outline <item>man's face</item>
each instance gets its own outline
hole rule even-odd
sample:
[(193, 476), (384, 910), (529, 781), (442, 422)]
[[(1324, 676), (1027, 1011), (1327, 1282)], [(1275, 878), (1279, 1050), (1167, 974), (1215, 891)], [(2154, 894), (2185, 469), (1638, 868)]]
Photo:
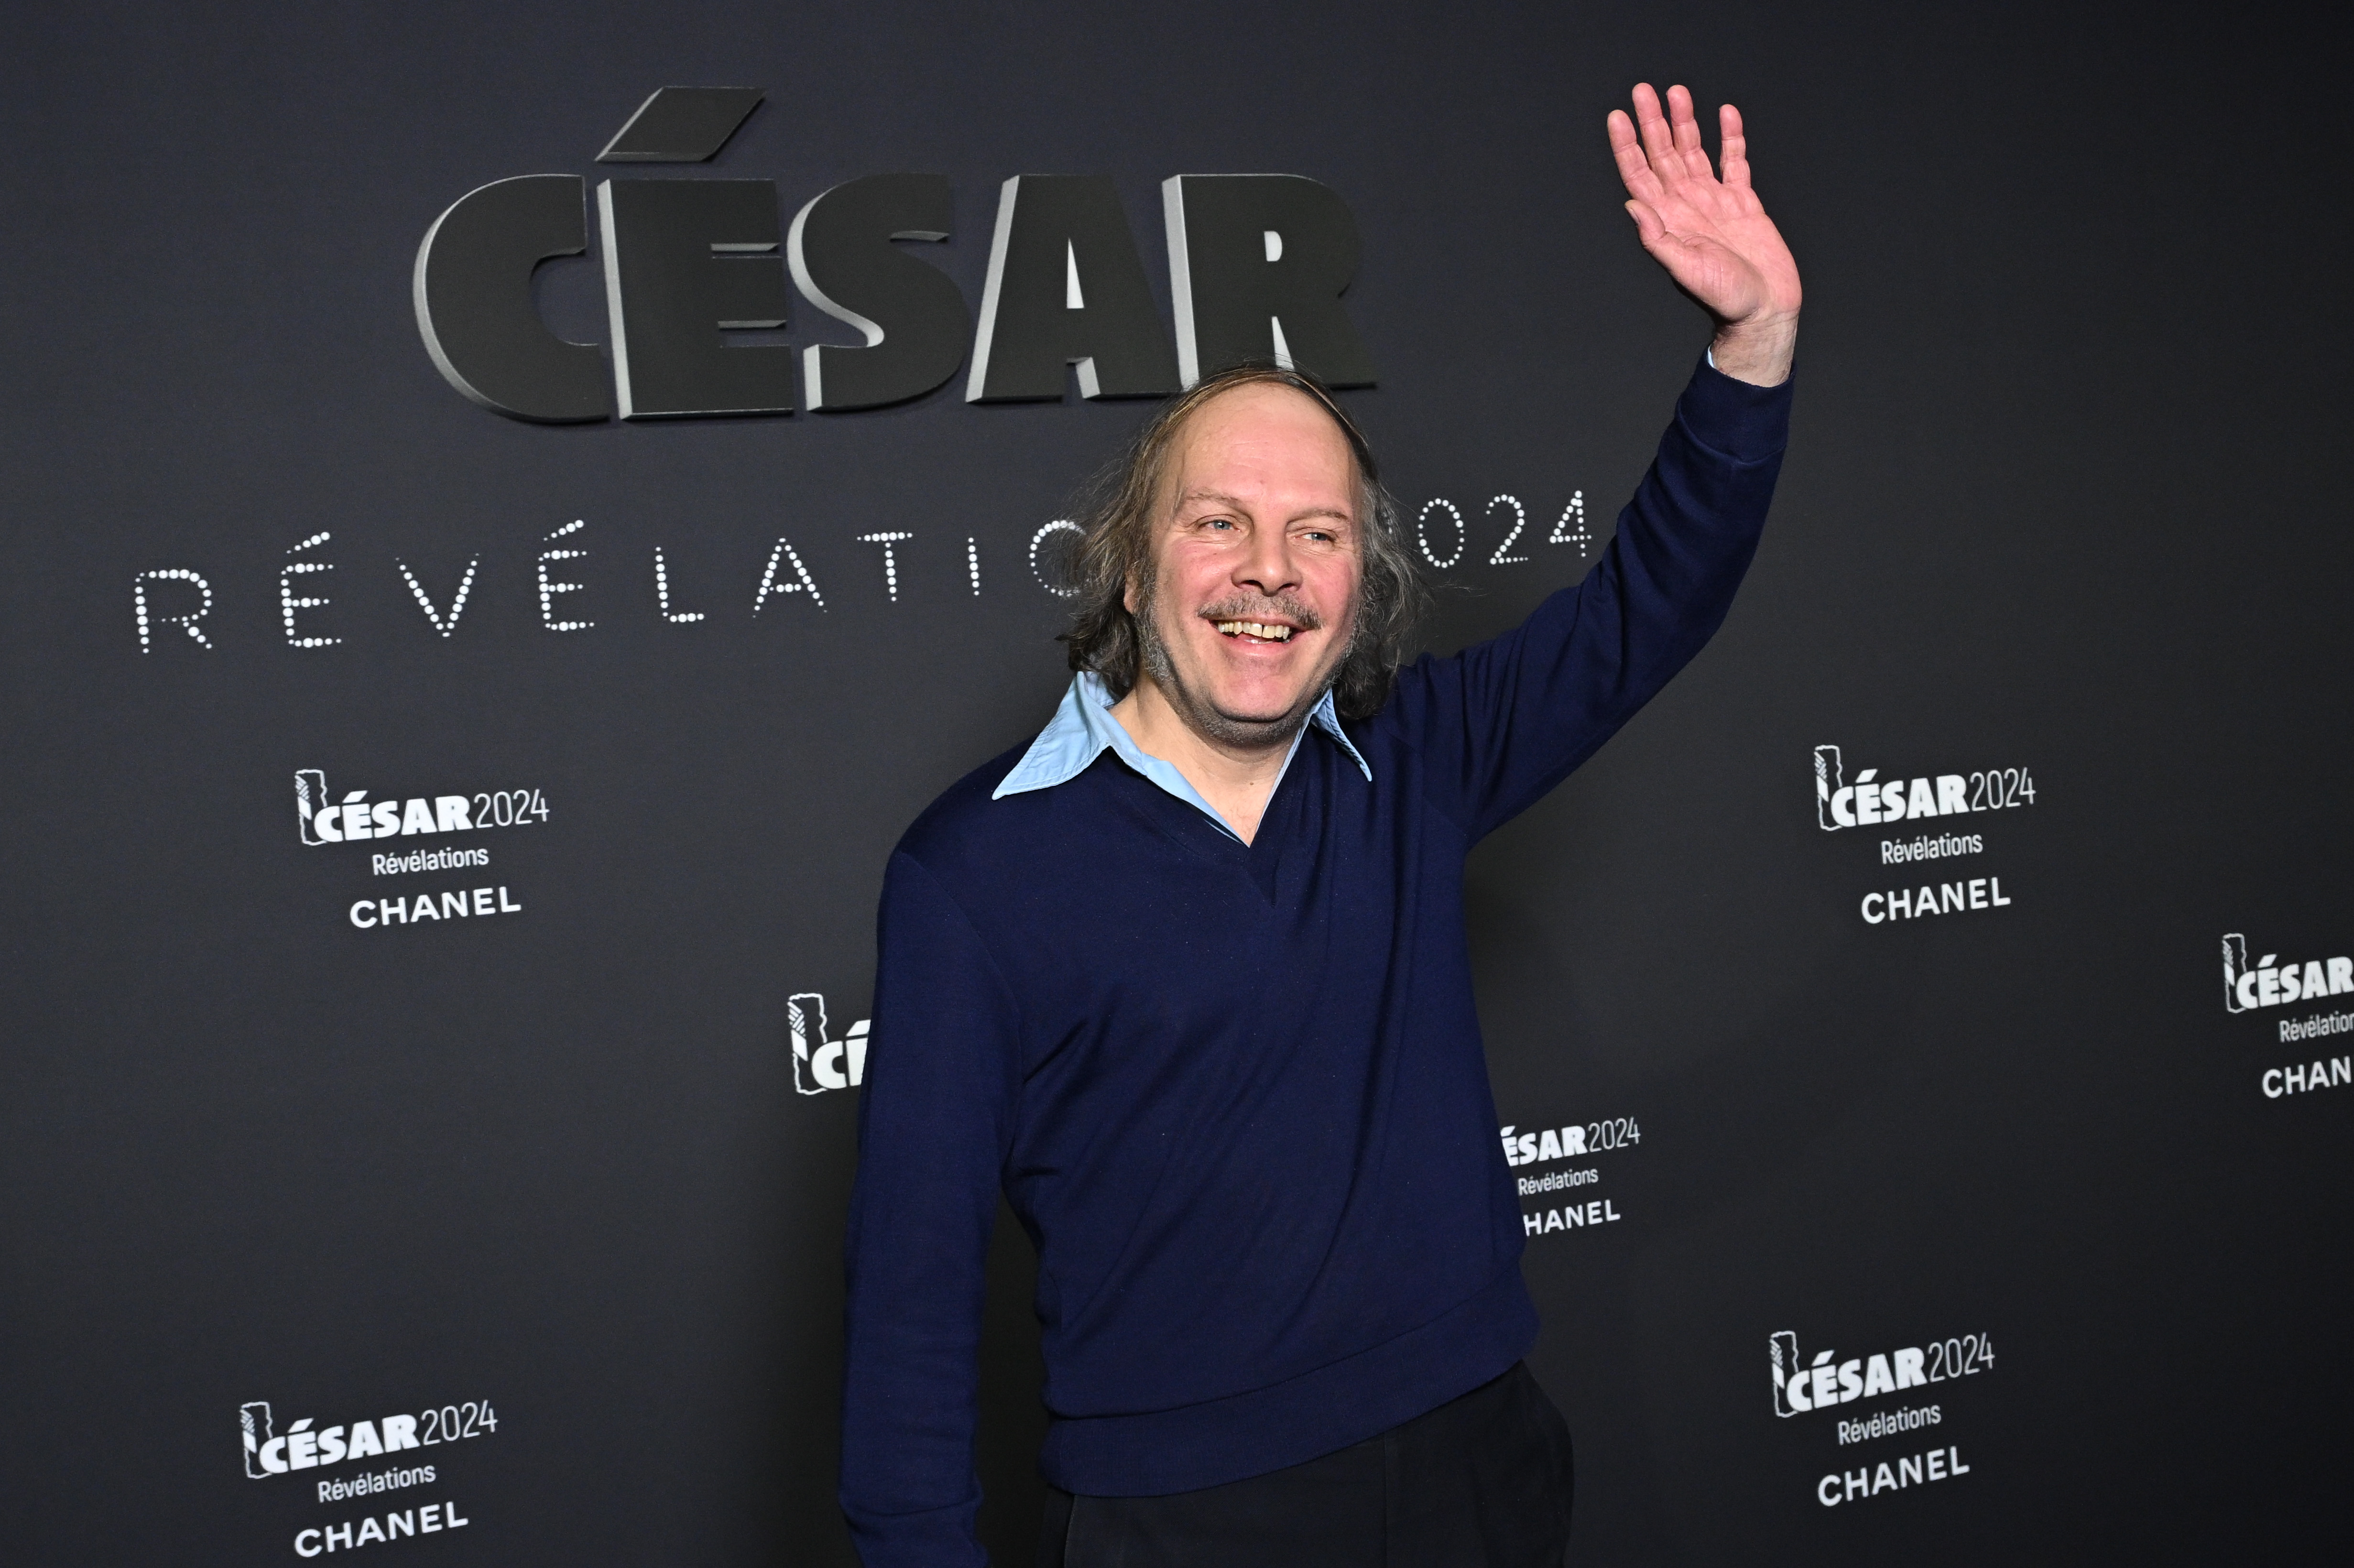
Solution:
[(1179, 437), (1155, 534), (1151, 581), (1130, 586), (1126, 603), (1142, 623), (1146, 671), (1188, 725), (1205, 737), (1232, 747), (1268, 746), (1288, 739), (1325, 690), (1349, 648), (1361, 576), (1359, 483), (1351, 448), (1330, 415), (1307, 396), (1279, 384), (1247, 384), (1218, 397), (1194, 412)]

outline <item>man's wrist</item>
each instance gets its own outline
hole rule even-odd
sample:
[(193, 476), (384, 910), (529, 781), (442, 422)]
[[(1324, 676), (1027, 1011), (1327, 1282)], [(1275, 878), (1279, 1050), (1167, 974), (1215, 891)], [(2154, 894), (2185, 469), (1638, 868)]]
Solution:
[(1709, 349), (1712, 362), (1720, 374), (1759, 387), (1776, 387), (1789, 377), (1794, 355), (1797, 317), (1791, 313), (1720, 325)]

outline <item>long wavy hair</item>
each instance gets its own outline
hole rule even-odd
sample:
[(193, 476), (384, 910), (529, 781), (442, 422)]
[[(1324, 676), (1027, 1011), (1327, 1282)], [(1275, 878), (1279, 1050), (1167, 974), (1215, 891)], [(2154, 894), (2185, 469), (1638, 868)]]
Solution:
[(1149, 591), (1154, 568), (1154, 525), (1161, 518), (1170, 465), (1188, 420), (1212, 399), (1238, 387), (1260, 384), (1286, 386), (1311, 398), (1331, 417), (1351, 449), (1358, 479), (1360, 574), (1350, 642), (1331, 684), (1335, 705), (1344, 718), (1369, 718), (1386, 701), (1411, 634), (1426, 604), (1426, 591), (1403, 541), (1398, 506), (1380, 482), (1370, 443), (1318, 379), (1293, 368), (1249, 362), (1208, 376), (1165, 404), (1083, 491), (1075, 519), (1082, 531), (1070, 574), (1078, 601), (1066, 642), (1071, 669), (1097, 673), (1117, 699), (1135, 686), (1143, 657), (1142, 635), (1125, 601), (1131, 584)]

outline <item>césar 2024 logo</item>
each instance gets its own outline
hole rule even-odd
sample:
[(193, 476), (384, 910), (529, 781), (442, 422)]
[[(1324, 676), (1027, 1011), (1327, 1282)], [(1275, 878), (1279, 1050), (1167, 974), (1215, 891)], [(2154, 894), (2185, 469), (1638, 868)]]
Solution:
[(245, 1474), (258, 1479), (374, 1457), (381, 1457), (495, 1433), (496, 1414), (489, 1402), (472, 1402), (316, 1428), (314, 1417), (296, 1419), (282, 1435), (275, 1432), (270, 1402), (249, 1402), (239, 1408)]
[(1776, 1331), (1768, 1338), (1774, 1410), (1777, 1417), (1787, 1417), (1971, 1375), (1990, 1369), (1995, 1360), (1989, 1334), (1973, 1333), (1886, 1352), (1840, 1360), (1833, 1350), (1819, 1351), (1810, 1361), (1803, 1362), (1794, 1331)]
[(1852, 783), (1846, 781), (1840, 747), (1824, 744), (1814, 748), (1813, 764), (1819, 828), (1829, 832), (1859, 826), (1889, 825), (1907, 821), (2034, 805), (2037, 794), (2031, 772), (2025, 768), (1998, 768), (1969, 772), (1880, 779), (1878, 768), (1862, 768)]
[(544, 793), (535, 788), (368, 801), (369, 789), (348, 790), (340, 801), (332, 800), (323, 769), (300, 769), (294, 774), (299, 840), (309, 846), (429, 834), (449, 833), (545, 822), (550, 815)]

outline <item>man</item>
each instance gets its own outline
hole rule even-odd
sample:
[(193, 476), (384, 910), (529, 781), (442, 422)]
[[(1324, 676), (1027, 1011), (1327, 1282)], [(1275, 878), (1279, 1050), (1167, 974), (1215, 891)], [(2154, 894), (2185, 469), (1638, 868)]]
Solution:
[(1739, 114), (1722, 109), (1721, 176), (1711, 170), (1686, 90), (1641, 87), (1607, 125), (1641, 242), (1717, 325), (1656, 460), (1594, 572), (1494, 642), (1397, 668), (1416, 588), (1362, 436), (1312, 381), (1265, 366), (1212, 377), (1150, 423), (1089, 521), (1069, 694), (1044, 734), (951, 788), (908, 832), (888, 866), (853, 1214), (842, 1499), (868, 1568), (981, 1564), (972, 1451), (984, 1255), (1001, 1188), (1038, 1248), (1051, 1506), (1041, 1563), (1208, 1567), (1559, 1563), (1566, 1543), (1570, 1487), (1567, 1430), (1522, 1364), (1538, 1325), (1520, 1274), (1520, 1209), (1498, 1151), (1461, 915), (1461, 871), (1471, 845), (1557, 785), (1686, 662), (1719, 625), (1753, 553), (1781, 459), (1800, 286), (1790, 255), (1751, 190)]

